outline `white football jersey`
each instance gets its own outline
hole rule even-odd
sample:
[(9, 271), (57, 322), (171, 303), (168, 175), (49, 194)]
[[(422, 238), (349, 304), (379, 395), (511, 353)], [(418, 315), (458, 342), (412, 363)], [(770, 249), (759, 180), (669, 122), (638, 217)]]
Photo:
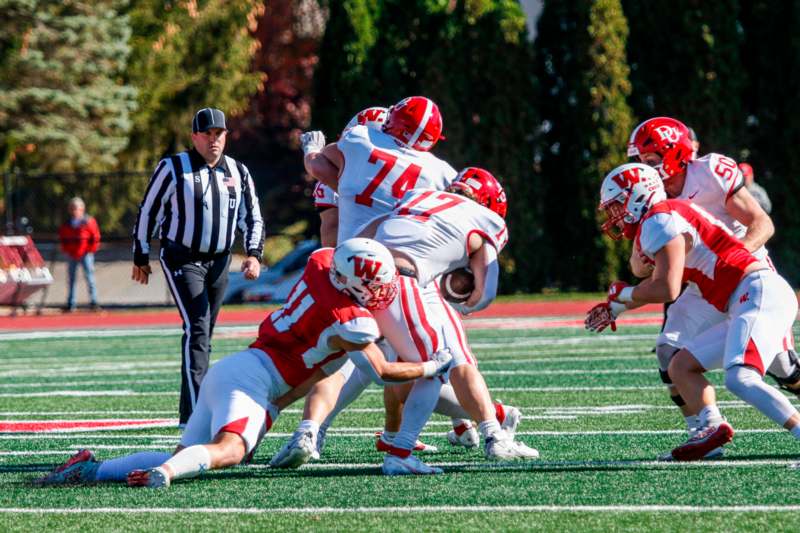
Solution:
[(636, 239), (638, 247), (650, 260), (654, 260), (657, 252), (678, 235), (687, 234), (691, 236), (691, 247), (686, 253), (682, 278), (684, 282), (693, 283), (705, 300), (722, 312), (727, 310), (729, 299), (744, 276), (748, 266), (757, 261), (753, 254), (749, 253), (725, 224), (698, 205), (681, 200), (666, 200), (655, 205), (643, 218)]
[(414, 190), (406, 194), (387, 220), (380, 224), (374, 239), (391, 249), (401, 252), (414, 261), (420, 286), (424, 287), (444, 273), (469, 265), (468, 241), (471, 234), (478, 233), (490, 242), (500, 252), (507, 243), (508, 233), (504, 219), (489, 209), (461, 195), (441, 191), (425, 190)]
[(456, 178), (457, 172), (447, 163), (428, 152), (418, 151), (400, 146), (392, 137), (382, 132), (360, 125), (345, 130), (337, 145), (344, 157), (344, 167), (341, 172), (338, 185), (339, 228), (338, 233), (338, 242), (355, 237), (362, 226), (376, 216), (390, 212), (407, 191), (414, 189), (426, 189), (443, 190)]
[[(738, 221), (727, 211), (726, 203), (730, 197), (744, 185), (743, 176), (734, 160), (723, 155), (715, 153), (711, 153), (694, 160), (688, 166), (683, 190), (676, 198), (690, 201), (700, 206), (726, 225), (736, 237), (741, 239), (746, 233), (747, 227)], [(759, 259), (766, 258), (767, 252), (763, 246), (753, 254)]]

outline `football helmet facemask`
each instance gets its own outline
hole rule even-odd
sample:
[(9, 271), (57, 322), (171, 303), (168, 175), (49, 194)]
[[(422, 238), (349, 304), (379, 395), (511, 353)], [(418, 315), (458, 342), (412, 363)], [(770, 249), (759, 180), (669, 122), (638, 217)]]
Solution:
[(639, 163), (629, 163), (620, 166), (611, 171), (604, 179), (601, 186), (601, 197), (598, 209), (606, 215), (606, 220), (601, 226), (603, 232), (613, 239), (618, 240), (622, 237), (634, 240), (640, 221), (650, 207), (666, 199), (666, 195), (661, 178), (655, 168)]

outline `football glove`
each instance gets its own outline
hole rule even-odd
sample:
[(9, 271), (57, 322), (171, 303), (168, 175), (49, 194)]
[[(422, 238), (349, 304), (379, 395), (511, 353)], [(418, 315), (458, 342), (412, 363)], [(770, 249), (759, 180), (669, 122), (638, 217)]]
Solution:
[(429, 360), (423, 363), (423, 377), (429, 378), (443, 375), (449, 370), (453, 362), (453, 357), (449, 349), (443, 349), (434, 353)]
[(304, 155), (321, 152), (326, 143), (325, 137), (322, 131), (310, 131), (302, 134), (300, 138), (301, 142), (301, 145)]
[(634, 287), (630, 286), (628, 283), (620, 281), (615, 281), (610, 286), (608, 290), (608, 302), (615, 302), (624, 303), (632, 301), (632, 295)]
[(625, 305), (617, 302), (607, 301), (596, 305), (588, 311), (585, 321), (585, 329), (598, 333), (610, 326), (612, 331), (616, 332), (616, 318), (626, 309)]

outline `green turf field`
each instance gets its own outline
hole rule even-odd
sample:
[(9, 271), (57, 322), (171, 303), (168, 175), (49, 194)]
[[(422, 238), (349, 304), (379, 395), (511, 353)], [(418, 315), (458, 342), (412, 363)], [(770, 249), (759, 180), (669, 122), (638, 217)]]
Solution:
[[(435, 530), (688, 531), (800, 531), (800, 471), (787, 468), (800, 454), (800, 442), (720, 388), (721, 407), (738, 432), (723, 461), (687, 464), (657, 463), (653, 458), (684, 440), (683, 423), (661, 387), (651, 350), (656, 329), (624, 328), (614, 334), (592, 335), (577, 329), (470, 331), (470, 338), (494, 397), (523, 409), (519, 438), (541, 451), (541, 461), (518, 464), (489, 464), (478, 450), (451, 449), (444, 437), (450, 422), (435, 414), (422, 438), (441, 449), (426, 459), (445, 468), (444, 476), (388, 479), (380, 475), (381, 454), (375, 451), (373, 434), (382, 424), (380, 389), (370, 388), (330, 433), (323, 460), (293, 472), (271, 471), (264, 465), (300, 419), (299, 404), (285, 411), (259, 450), (254, 465), (214, 473), (158, 491), (113, 486), (33, 488), (28, 480), (45, 473), (79, 447), (91, 447), (100, 459), (144, 449), (170, 449), (177, 442), (178, 430), (171, 427), (58, 434), (0, 434), (0, 531), (78, 530), (82, 531), (313, 530), (431, 531)], [(177, 334), (140, 331), (125, 335), (67, 333), (54, 338), (0, 338), (0, 420), (42, 420), (174, 418), (180, 377)], [(250, 338), (221, 327), (214, 347), (217, 357), (244, 347)]]

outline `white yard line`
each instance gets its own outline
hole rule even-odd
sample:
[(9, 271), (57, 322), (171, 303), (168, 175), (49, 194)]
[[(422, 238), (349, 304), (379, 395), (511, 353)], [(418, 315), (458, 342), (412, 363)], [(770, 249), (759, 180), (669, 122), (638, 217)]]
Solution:
[(270, 508), (192, 507), (133, 507), (119, 508), (111, 507), (89, 508), (1, 508), (0, 512), (8, 514), (222, 514), (255, 515), (280, 513), (285, 514), (379, 514), (390, 513), (413, 514), (448, 513), (542, 513), (546, 512), (559, 513), (647, 513), (662, 512), (685, 513), (714, 513), (795, 512), (800, 511), (800, 505), (724, 505), (702, 506), (674, 505), (514, 505), (510, 506), (472, 505), (466, 506), (445, 505), (441, 506), (396, 506), (374, 507), (283, 507)]

